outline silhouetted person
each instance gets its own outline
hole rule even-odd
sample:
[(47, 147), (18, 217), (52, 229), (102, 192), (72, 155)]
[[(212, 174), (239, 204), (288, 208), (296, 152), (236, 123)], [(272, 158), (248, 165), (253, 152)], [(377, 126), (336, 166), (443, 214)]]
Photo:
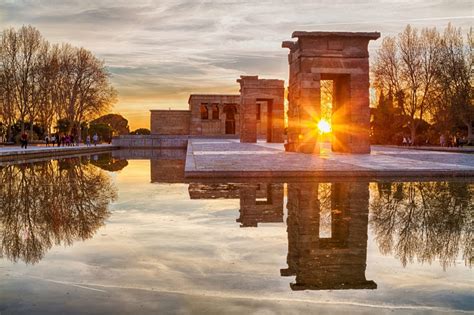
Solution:
[(441, 134), (440, 139), (440, 143), (441, 147), (445, 147), (446, 145), (446, 139), (444, 135), (445, 134)]
[(21, 144), (21, 148), (23, 148), (27, 149), (28, 139), (28, 134), (25, 132), (21, 135), (20, 140)]
[(94, 144), (94, 146), (96, 146), (99, 138), (97, 134), (98, 133), (94, 134), (93, 139), (92, 137)]

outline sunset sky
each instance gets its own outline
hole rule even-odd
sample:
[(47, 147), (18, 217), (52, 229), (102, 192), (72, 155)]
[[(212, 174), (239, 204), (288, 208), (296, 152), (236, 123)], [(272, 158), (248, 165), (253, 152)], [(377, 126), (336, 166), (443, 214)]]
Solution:
[[(291, 33), (296, 30), (371, 31), (380, 31), (382, 36), (398, 34), (408, 22), (416, 27), (435, 26), (441, 29), (450, 22), (467, 32), (474, 22), (474, 6), (472, 0), (460, 1), (419, 0), (401, 1), (379, 0), (375, 1), (309, 0), (274, 1), (268, 0), (250, 1), (240, 0), (204, 1), (191, 0), (133, 1), (128, 0), (98, 1), (85, 0), (75, 1), (24, 1), (0, 0), (0, 28), (18, 27), (24, 24), (30, 24), (38, 28), (47, 39), (54, 43), (65, 41), (88, 49), (105, 61), (112, 74), (112, 82), (119, 93), (119, 101), (113, 111), (123, 115), (129, 120), (131, 128), (149, 127), (149, 109), (187, 109), (187, 100), (190, 93), (238, 93), (238, 84), (234, 81), (243, 74), (287, 80), (287, 50), (281, 48), (281, 41), (291, 39)], [(373, 55), (381, 40), (371, 43), (370, 51)]]

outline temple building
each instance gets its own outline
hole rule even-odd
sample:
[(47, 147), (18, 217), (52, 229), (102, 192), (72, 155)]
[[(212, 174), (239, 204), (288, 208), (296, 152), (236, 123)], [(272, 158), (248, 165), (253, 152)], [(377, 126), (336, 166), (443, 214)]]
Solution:
[[(285, 151), (314, 154), (319, 154), (322, 137), (318, 137), (318, 123), (323, 122), (321, 95), (322, 84), (330, 83), (332, 96), (330, 112), (331, 118), (331, 149), (335, 152), (358, 154), (370, 154), (369, 59), (368, 45), (370, 41), (380, 38), (379, 32), (306, 32), (296, 31), (291, 36), (297, 40), (283, 42), (281, 47), (289, 49), (288, 60), (289, 66), (288, 103), (288, 128), (285, 136), (285, 81), (276, 79), (262, 79), (257, 76), (241, 76), (237, 81), (240, 86), (240, 94), (230, 95), (208, 94), (193, 94), (189, 97), (187, 110), (151, 110), (151, 136), (148, 142), (153, 146), (155, 137), (168, 136), (193, 136), (232, 137), (239, 138), (241, 143), (256, 143), (258, 139), (264, 139), (270, 143), (285, 143)], [(162, 142), (155, 141), (163, 147)]]
[(258, 76), (243, 76), (237, 80), (241, 86), (241, 94), (230, 95), (222, 94), (191, 94), (188, 100), (188, 110), (151, 110), (151, 135), (180, 135), (203, 136), (241, 136), (242, 142), (256, 142), (257, 138), (262, 138), (270, 142), (283, 142), (284, 122), (284, 80), (276, 80), (258, 79)]

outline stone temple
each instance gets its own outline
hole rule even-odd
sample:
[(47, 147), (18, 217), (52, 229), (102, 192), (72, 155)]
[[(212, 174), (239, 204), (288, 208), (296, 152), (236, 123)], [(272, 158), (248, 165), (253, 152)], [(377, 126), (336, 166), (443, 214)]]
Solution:
[(370, 153), (369, 131), (370, 127), (369, 86), (369, 58), (368, 47), (369, 41), (381, 37), (379, 32), (306, 32), (296, 31), (292, 35), (297, 41), (284, 41), (281, 47), (288, 48), (289, 75), (287, 121), (287, 129), (285, 133), (285, 81), (276, 79), (262, 79), (257, 76), (241, 76), (237, 81), (240, 85), (240, 94), (231, 95), (211, 94), (192, 94), (189, 98), (187, 110), (151, 110), (151, 135), (161, 136), (239, 137), (241, 143), (255, 143), (259, 138), (274, 143), (285, 143), (286, 151), (315, 154), (319, 154), (317, 122), (321, 119), (321, 80), (332, 80), (332, 151), (338, 152), (366, 154)]
[(283, 142), (284, 124), (284, 81), (260, 79), (256, 76), (243, 76), (237, 80), (241, 86), (241, 94), (232, 95), (216, 94), (191, 94), (188, 101), (189, 110), (151, 110), (151, 133), (155, 135), (180, 135), (203, 136), (240, 136), (241, 142), (256, 142), (258, 138), (267, 139), (268, 142)]

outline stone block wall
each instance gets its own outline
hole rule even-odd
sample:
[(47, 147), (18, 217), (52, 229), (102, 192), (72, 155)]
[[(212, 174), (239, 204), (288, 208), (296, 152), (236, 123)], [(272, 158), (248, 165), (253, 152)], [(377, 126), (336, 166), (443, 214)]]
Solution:
[(190, 131), (191, 111), (187, 110), (151, 110), (151, 123), (150, 121), (151, 133), (153, 135), (189, 135)]
[(134, 149), (143, 148), (187, 148), (188, 136), (186, 135), (123, 135), (112, 138), (112, 145), (117, 146), (121, 148), (136, 148)]

